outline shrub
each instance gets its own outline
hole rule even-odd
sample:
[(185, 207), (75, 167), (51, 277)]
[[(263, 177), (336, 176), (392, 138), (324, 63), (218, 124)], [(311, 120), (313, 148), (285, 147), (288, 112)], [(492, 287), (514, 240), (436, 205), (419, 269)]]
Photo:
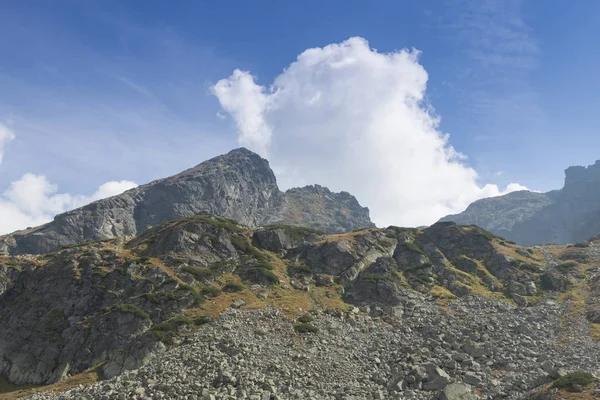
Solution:
[(570, 270), (575, 267), (578, 266), (578, 263), (574, 261), (567, 261), (556, 266), (557, 269), (563, 272)]
[(532, 254), (535, 252), (531, 249), (529, 247), (526, 251), (531, 254)]
[(195, 279), (199, 280), (210, 279), (214, 279), (218, 274), (217, 272), (207, 268), (203, 268), (190, 266), (184, 266), (180, 268), (184, 272), (191, 274)]
[(270, 270), (272, 271), (274, 269), (272, 265), (270, 263), (264, 262), (257, 266), (257, 268), (265, 269), (266, 270)]
[(519, 268), (523, 270), (527, 270), (531, 272), (542, 272), (543, 270), (542, 266), (537, 264), (529, 263), (523, 263), (521, 264), (520, 264)]
[(194, 319), (193, 322), (194, 325), (198, 326), (206, 324), (210, 322), (210, 317), (206, 316), (201, 316)]
[(269, 270), (261, 268), (256, 268), (255, 271), (259, 277), (266, 279), (269, 283), (274, 284), (279, 284), (279, 279), (274, 273)]
[(231, 282), (229, 282), (222, 288), (222, 292), (239, 292), (243, 290), (245, 286)]
[(297, 321), (300, 323), (307, 324), (313, 321), (313, 317), (312, 316), (308, 314), (303, 314), (305, 315), (300, 316)]
[(590, 246), (590, 243), (588, 242), (581, 242), (573, 245), (573, 247), (580, 248), (586, 248)]
[(424, 252), (415, 244), (411, 242), (404, 242), (400, 245), (402, 246), (407, 250), (421, 254), (425, 255), (424, 254)]
[(318, 328), (308, 323), (300, 323), (296, 325), (295, 324), (294, 329), (295, 331), (301, 334), (308, 333), (316, 333), (318, 332)]
[(221, 294), (221, 290), (212, 286), (205, 286), (207, 287), (203, 287), (200, 291), (200, 293), (204, 296), (213, 298), (218, 296)]
[(389, 232), (385, 234), (386, 237), (392, 239), (396, 239), (397, 237), (395, 233)]
[(570, 391), (575, 390), (575, 385), (579, 386), (584, 387), (594, 382), (595, 380), (592, 374), (584, 371), (575, 371), (557, 379), (552, 386), (553, 388), (566, 389)]
[(193, 322), (188, 318), (184, 316), (178, 316), (176, 317), (153, 326), (150, 330), (150, 333), (154, 334), (160, 341), (166, 344), (173, 344), (173, 337), (180, 327), (187, 325), (191, 325)]
[(130, 313), (146, 319), (150, 319), (150, 316), (144, 311), (138, 307), (134, 305), (130, 304), (119, 303), (105, 309), (105, 312), (113, 312)]
[(288, 273), (288, 275), (293, 276), (295, 275), (304, 276), (312, 275), (313, 272), (311, 267), (301, 263), (296, 263), (287, 267)]
[(283, 230), (286, 234), (288, 236), (293, 240), (298, 241), (302, 240), (305, 236), (309, 235), (313, 235), (320, 236), (325, 234), (318, 230), (310, 228), (304, 227), (285, 225), (269, 225), (264, 228), (271, 229), (279, 229)]

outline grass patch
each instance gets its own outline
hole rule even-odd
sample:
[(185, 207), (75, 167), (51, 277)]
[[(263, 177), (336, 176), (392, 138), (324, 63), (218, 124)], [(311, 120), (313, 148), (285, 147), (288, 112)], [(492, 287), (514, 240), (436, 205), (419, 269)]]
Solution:
[(169, 345), (173, 344), (173, 339), (175, 335), (179, 330), (183, 326), (195, 324), (191, 319), (185, 316), (177, 316), (177, 317), (170, 319), (159, 324), (155, 325), (150, 329), (150, 333), (154, 335), (158, 339), (162, 342)]
[(287, 272), (289, 276), (309, 276), (313, 274), (312, 268), (309, 266), (305, 264), (301, 263), (295, 263), (287, 267)]
[(421, 248), (420, 248), (415, 244), (411, 242), (404, 242), (399, 245), (403, 247), (406, 249), (406, 250), (418, 253), (424, 255), (425, 255)]
[(146, 319), (150, 319), (150, 316), (144, 311), (140, 308), (132, 304), (119, 303), (105, 309), (105, 312), (114, 312), (129, 313)]
[(430, 290), (430, 293), (433, 297), (441, 299), (451, 299), (456, 298), (456, 295), (455, 295), (446, 288), (442, 286), (438, 285), (433, 285)]
[(241, 292), (243, 289), (244, 291), (244, 286), (240, 284), (237, 284), (232, 282), (228, 282), (221, 290), (223, 292), (231, 293), (236, 292)]
[(213, 279), (219, 275), (216, 271), (206, 268), (197, 267), (189, 266), (184, 266), (179, 269), (184, 272), (188, 273), (193, 276), (196, 280), (200, 280)]
[(201, 289), (200, 292), (203, 296), (211, 298), (215, 298), (221, 294), (221, 290), (212, 286), (206, 286)]
[(275, 285), (280, 283), (280, 281), (278, 277), (270, 270), (269, 270), (262, 268), (254, 268), (254, 273), (261, 278), (263, 278), (269, 282), (271, 284)]
[(307, 324), (313, 321), (313, 317), (309, 314), (304, 314), (297, 319), (298, 322), (303, 324)]
[(595, 380), (592, 374), (588, 372), (582, 371), (575, 371), (564, 376), (558, 379), (552, 384), (552, 388), (565, 389), (569, 391), (573, 391), (576, 389), (575, 386), (585, 387), (593, 383)]
[(206, 316), (199, 316), (201, 317), (194, 318), (192, 321), (194, 325), (199, 326), (204, 325), (210, 322), (210, 317)]
[(571, 270), (578, 266), (579, 265), (577, 262), (573, 261), (567, 261), (556, 266), (556, 270), (557, 269), (562, 272), (566, 272)]
[[(306, 227), (295, 226), (279, 224), (265, 226), (265, 228), (270, 229), (279, 229), (283, 230), (288, 237), (292, 240), (299, 241), (303, 240), (305, 236), (314, 235), (321, 236), (325, 234), (318, 230)], [(360, 231), (368, 228), (357, 229), (356, 231)]]
[(316, 333), (318, 332), (318, 328), (308, 323), (299, 323), (294, 326), (294, 330), (299, 333), (301, 334), (310, 333)]

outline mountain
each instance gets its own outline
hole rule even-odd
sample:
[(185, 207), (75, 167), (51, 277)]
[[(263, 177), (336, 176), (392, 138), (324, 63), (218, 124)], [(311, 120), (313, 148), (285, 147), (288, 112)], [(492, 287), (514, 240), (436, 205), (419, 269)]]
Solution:
[(444, 217), (439, 221), (453, 221), (463, 225), (475, 224), (496, 234), (524, 245), (537, 245), (547, 243), (575, 243), (584, 241), (600, 233), (600, 160), (593, 165), (586, 167), (576, 166), (565, 169), (565, 183), (562, 189), (545, 193), (537, 193), (526, 191), (515, 192), (502, 196), (479, 200), (473, 203), (462, 213)]
[(207, 212), (216, 215), (231, 218), (245, 225), (256, 226), (285, 222), (289, 224), (311, 227), (327, 233), (337, 233), (360, 228), (374, 226), (369, 217), (369, 209), (361, 206), (355, 198), (346, 192), (334, 193), (319, 186), (291, 189), (283, 194), (278, 188), (274, 174), (266, 160), (244, 148), (240, 148), (202, 163), (195, 167), (168, 178), (158, 180), (130, 190), (120, 195), (97, 201), (75, 210), (58, 215), (48, 224), (0, 237), (0, 254), (38, 254), (50, 252), (66, 246), (90, 240), (102, 240), (120, 237), (135, 236), (160, 223)]
[(13, 384), (51, 384), (15, 392), (12, 398), (34, 394), (30, 399), (129, 398), (408, 398), (478, 399), (477, 392), (486, 398), (520, 399), (533, 390), (545, 390), (549, 383), (573, 370), (595, 371), (600, 352), (596, 339), (600, 318), (598, 299), (600, 241), (577, 247), (553, 246), (526, 248), (507, 242), (475, 226), (460, 226), (445, 221), (424, 229), (390, 227), (385, 229), (369, 228), (341, 234), (322, 235), (313, 229), (283, 225), (253, 229), (229, 219), (203, 214), (160, 224), (131, 239), (115, 239), (75, 245), (50, 254), (0, 257), (0, 375)]

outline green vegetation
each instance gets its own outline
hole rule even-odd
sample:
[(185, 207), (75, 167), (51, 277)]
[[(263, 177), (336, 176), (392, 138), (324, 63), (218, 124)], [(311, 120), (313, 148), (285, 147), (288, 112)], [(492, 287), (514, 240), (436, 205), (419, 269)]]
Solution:
[(558, 379), (553, 383), (552, 388), (566, 389), (573, 392), (576, 388), (575, 386), (585, 387), (593, 383), (595, 380), (592, 374), (584, 371), (575, 371), (564, 376)]
[(194, 325), (199, 326), (206, 324), (210, 322), (210, 317), (206, 316), (201, 316), (196, 318), (192, 321)]
[(590, 246), (590, 243), (588, 242), (580, 242), (568, 247), (582, 248), (586, 248)]
[(305, 264), (301, 263), (295, 263), (287, 267), (287, 271), (288, 275), (293, 276), (308, 276), (313, 274), (312, 268), (309, 266)]
[(386, 237), (392, 239), (396, 239), (397, 237), (397, 235), (395, 233), (389, 232), (385, 234)]
[(272, 271), (274, 269), (272, 265), (272, 264), (265, 262), (258, 265), (257, 268), (259, 268)]
[(228, 293), (235, 292), (241, 292), (243, 289), (244, 291), (244, 286), (242, 285), (231, 282), (229, 282), (222, 288), (222, 292), (230, 292)]
[(194, 322), (185, 316), (178, 316), (168, 320), (159, 324), (155, 325), (150, 329), (150, 333), (157, 337), (160, 341), (166, 344), (171, 345), (173, 344), (173, 339), (175, 335), (181, 327), (188, 325), (192, 325)]
[(307, 324), (313, 321), (313, 317), (312, 316), (308, 314), (305, 314), (301, 316), (297, 319), (298, 322), (303, 324)]
[(212, 298), (219, 296), (221, 294), (221, 290), (212, 286), (206, 286), (201, 289), (200, 292), (203, 296), (207, 297)]
[(279, 284), (280, 281), (278, 277), (271, 271), (267, 269), (262, 268), (258, 267), (260, 268), (254, 268), (253, 271), (257, 274), (259, 278), (263, 278), (269, 282), (271, 284), (275, 284), (273, 285)]
[(415, 244), (411, 242), (404, 242), (400, 244), (403, 247), (407, 250), (421, 254), (425, 255), (421, 248), (420, 248)]
[(294, 330), (299, 333), (301, 334), (308, 333), (316, 333), (318, 332), (318, 328), (308, 323), (299, 323), (294, 326)]
[(195, 279), (200, 280), (211, 280), (218, 276), (218, 272), (207, 268), (188, 266), (187, 265), (180, 268), (181, 271), (191, 274)]
[(204, 298), (203, 296), (197, 288), (191, 286), (186, 284), (182, 284), (180, 287), (181, 290), (184, 290), (190, 292), (194, 298), (194, 302), (196, 305), (200, 305), (204, 302)]
[(136, 315), (145, 319), (150, 319), (150, 316), (144, 311), (138, 307), (132, 304), (119, 303), (104, 309), (105, 312), (115, 312), (128, 313)]
[[(288, 237), (293, 240), (298, 241), (303, 240), (305, 236), (311, 235), (315, 235), (320, 236), (325, 234), (318, 230), (310, 228), (304, 227), (295, 226), (287, 225), (278, 224), (274, 225), (269, 225), (264, 228), (271, 229), (279, 229), (283, 230)], [(362, 229), (368, 229), (367, 227)]]
[(577, 262), (573, 261), (567, 261), (556, 266), (557, 269), (562, 272), (566, 272), (571, 270), (579, 265)]
[(158, 297), (155, 293), (151, 292), (147, 293), (145, 293), (140, 296), (155, 304), (160, 304), (160, 301)]

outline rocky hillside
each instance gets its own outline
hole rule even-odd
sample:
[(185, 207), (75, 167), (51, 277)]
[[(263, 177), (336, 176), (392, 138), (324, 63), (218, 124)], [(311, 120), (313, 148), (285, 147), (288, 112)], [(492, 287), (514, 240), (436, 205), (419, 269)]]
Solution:
[[(519, 398), (577, 390), (590, 396), (595, 379), (570, 381), (596, 369), (600, 351), (599, 269), (600, 241), (571, 246), (519, 247), (475, 226), (439, 223), (425, 229), (371, 228), (326, 236), (312, 229), (278, 225), (255, 229), (218, 216), (200, 215), (158, 225), (131, 240), (113, 239), (73, 246), (45, 255), (0, 257), (0, 375), (8, 380), (0, 388), (11, 391), (0, 398), (15, 398), (39, 392), (34, 398), (130, 398), (364, 399), (369, 398), (433, 399)], [(10, 384), (49, 385), (19, 390)], [(77, 385), (110, 378), (102, 383), (71, 389)]]
[(369, 210), (360, 206), (354, 197), (345, 192), (332, 194), (328, 189), (317, 186), (293, 189), (285, 193), (279, 191), (275, 177), (266, 160), (244, 148), (240, 148), (229, 153), (212, 159), (172, 177), (155, 181), (110, 198), (97, 201), (81, 208), (58, 215), (51, 223), (0, 237), (0, 254), (42, 254), (85, 241), (105, 240), (113, 238), (135, 236), (160, 223), (202, 213), (209, 213), (234, 219), (247, 226), (257, 226), (276, 223), (284, 221), (288, 224), (312, 227), (328, 233), (342, 232), (364, 227), (374, 226), (369, 217)]
[(571, 167), (566, 170), (565, 186), (560, 190), (543, 193), (535, 193), (523, 191), (492, 198), (479, 200), (471, 204), (463, 213), (444, 217), (440, 221), (452, 221), (462, 224), (476, 224), (496, 234), (524, 245), (577, 243), (588, 239), (600, 233), (600, 160), (590, 167)]

